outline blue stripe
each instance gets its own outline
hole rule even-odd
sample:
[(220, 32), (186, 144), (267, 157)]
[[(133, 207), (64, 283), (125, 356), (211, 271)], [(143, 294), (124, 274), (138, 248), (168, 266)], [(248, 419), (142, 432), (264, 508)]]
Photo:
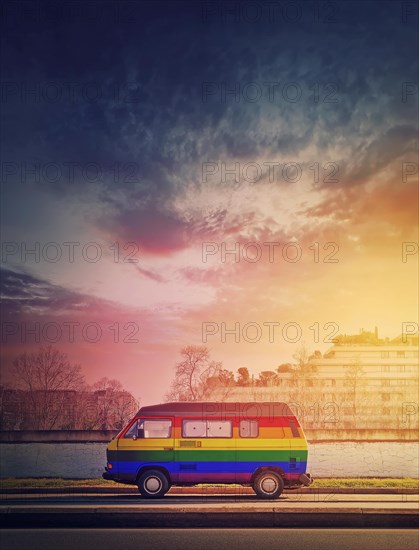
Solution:
[[(302, 473), (306, 471), (307, 462), (297, 462), (294, 467), (290, 467), (290, 462), (237, 462), (195, 462), (194, 463), (176, 462), (147, 463), (143, 462), (114, 462), (112, 472), (123, 474), (136, 474), (139, 469), (144, 466), (158, 467), (162, 467), (166, 469), (171, 473), (187, 472), (204, 473), (218, 473), (218, 472), (235, 474), (236, 473), (252, 473), (262, 466), (273, 466), (281, 468), (286, 473)], [(195, 467), (192, 469), (181, 469), (181, 465), (187, 464)]]

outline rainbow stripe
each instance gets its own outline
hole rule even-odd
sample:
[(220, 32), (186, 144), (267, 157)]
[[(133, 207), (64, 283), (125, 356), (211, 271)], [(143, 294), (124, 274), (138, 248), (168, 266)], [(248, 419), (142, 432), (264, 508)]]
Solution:
[[(287, 485), (297, 483), (300, 475), (306, 472), (308, 451), (305, 436), (297, 419), (289, 413), (285, 416), (261, 416), (257, 418), (259, 425), (258, 437), (241, 437), (239, 431), (240, 415), (218, 417), (214, 415), (212, 420), (231, 420), (233, 426), (232, 437), (200, 438), (182, 437), (182, 420), (186, 418), (199, 420), (203, 417), (190, 411), (185, 404), (181, 415), (169, 415), (167, 410), (157, 410), (158, 406), (150, 408), (152, 414), (145, 414), (140, 411), (133, 421), (109, 444), (107, 452), (108, 463), (112, 465), (111, 471), (113, 479), (127, 483), (135, 483), (139, 471), (145, 467), (164, 469), (170, 476), (171, 482), (175, 484), (215, 482), (234, 483), (250, 483), (255, 472), (262, 467), (270, 467), (279, 468)], [(136, 419), (151, 418), (172, 419), (172, 429), (170, 438), (140, 438), (135, 440), (122, 437)]]

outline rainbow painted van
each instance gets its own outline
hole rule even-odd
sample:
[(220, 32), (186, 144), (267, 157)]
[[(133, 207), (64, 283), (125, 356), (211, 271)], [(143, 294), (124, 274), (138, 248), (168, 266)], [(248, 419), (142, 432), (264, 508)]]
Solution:
[(287, 404), (279, 402), (252, 403), (224, 402), (177, 402), (142, 407), (131, 421), (109, 444), (107, 450), (107, 465), (102, 477), (121, 483), (137, 485), (143, 497), (160, 498), (174, 485), (189, 486), (204, 483), (242, 484), (252, 486), (259, 497), (266, 499), (278, 498), (284, 488), (293, 489), (312, 483), (312, 478), (306, 471), (308, 450), (305, 435), (298, 421)]

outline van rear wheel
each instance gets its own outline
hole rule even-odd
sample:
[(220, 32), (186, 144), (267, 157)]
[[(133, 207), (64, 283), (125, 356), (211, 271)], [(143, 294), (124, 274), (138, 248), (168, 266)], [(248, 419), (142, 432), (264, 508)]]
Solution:
[(266, 470), (259, 473), (256, 477), (253, 483), (253, 488), (256, 493), (260, 498), (267, 499), (274, 499), (278, 498), (281, 494), (284, 488), (284, 484), (283, 480), (281, 476), (275, 472), (270, 470)]
[(140, 492), (143, 497), (150, 498), (161, 498), (166, 494), (170, 487), (169, 482), (165, 474), (160, 471), (156, 470), (147, 470), (139, 477), (138, 482), (138, 487)]

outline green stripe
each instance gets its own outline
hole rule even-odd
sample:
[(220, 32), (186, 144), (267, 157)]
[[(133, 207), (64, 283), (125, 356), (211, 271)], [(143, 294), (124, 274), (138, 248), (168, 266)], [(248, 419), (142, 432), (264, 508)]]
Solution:
[(176, 450), (175, 452), (167, 451), (143, 450), (139, 451), (129, 450), (121, 450), (119, 451), (108, 451), (110, 462), (122, 461), (127, 462), (166, 462), (174, 460), (182, 462), (204, 462), (221, 461), (264, 462), (289, 461), (290, 457), (296, 458), (303, 462), (307, 460), (308, 451), (304, 450), (203, 450)]

